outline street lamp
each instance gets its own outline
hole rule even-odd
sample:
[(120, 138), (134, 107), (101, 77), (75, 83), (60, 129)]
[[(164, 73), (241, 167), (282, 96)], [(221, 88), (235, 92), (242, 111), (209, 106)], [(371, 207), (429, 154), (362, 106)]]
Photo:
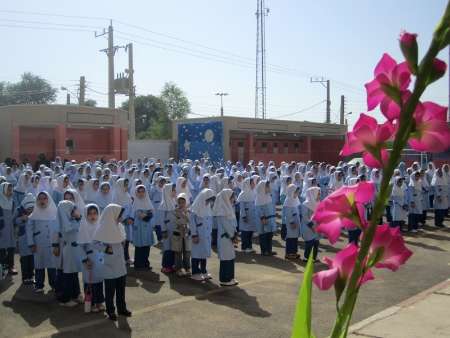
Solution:
[(221, 111), (220, 109), (221, 117), (225, 116), (224, 115), (223, 104), (223, 96), (227, 96), (230, 94), (222, 92), (219, 92), (214, 95), (219, 96), (220, 96), (221, 100)]
[(60, 89), (63, 91), (66, 91), (67, 95), (66, 93), (66, 104), (69, 105), (70, 105), (70, 93), (68, 89), (66, 87), (62, 86), (61, 87)]
[(347, 126), (348, 122), (347, 124), (347, 117), (346, 119), (347, 116), (352, 114), (354, 112), (349, 112), (344, 114), (345, 119), (345, 123)]

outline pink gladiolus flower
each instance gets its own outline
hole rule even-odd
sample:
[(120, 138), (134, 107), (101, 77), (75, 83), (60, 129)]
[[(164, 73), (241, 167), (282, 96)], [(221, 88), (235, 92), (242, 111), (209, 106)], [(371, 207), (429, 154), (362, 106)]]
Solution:
[(403, 31), (400, 36), (400, 43), (408, 48), (410, 48), (415, 42), (416, 44), (417, 34), (412, 34), (405, 31)]
[(431, 102), (425, 102), (423, 103), (419, 103), (414, 114), (416, 129), (409, 140), (409, 145), (414, 149), (418, 151), (441, 152), (446, 151), (450, 146), (450, 131), (446, 121), (447, 108)]
[(368, 110), (370, 111), (380, 104), (380, 109), (389, 121), (399, 117), (397, 111), (388, 109), (391, 105), (392, 101), (396, 102), (400, 101), (403, 92), (407, 90), (411, 80), (411, 72), (408, 67), (407, 62), (397, 63), (392, 57), (385, 53), (377, 65), (374, 72), (375, 79), (365, 84), (367, 95), (367, 100)]
[(392, 138), (395, 129), (392, 123), (388, 121), (383, 124), (379, 125), (376, 119), (372, 117), (362, 113), (354, 126), (352, 131), (347, 133), (346, 142), (340, 154), (342, 156), (347, 156), (355, 153), (364, 152), (363, 159), (367, 166), (381, 168), (388, 158), (388, 152), (384, 149), (386, 141)]
[(334, 192), (322, 201), (319, 204), (314, 212), (313, 219), (318, 225), (316, 229), (317, 232), (326, 235), (331, 244), (335, 243), (339, 237), (342, 228), (352, 229), (356, 227), (366, 227), (364, 215), (364, 204), (372, 200), (375, 192), (375, 185), (371, 182), (361, 182), (352, 186), (345, 186)]
[[(354, 244), (350, 244), (336, 254), (336, 256), (332, 259), (325, 257), (324, 262), (328, 265), (329, 269), (314, 274), (313, 279), (314, 284), (321, 290), (327, 290), (334, 285), (337, 279), (345, 282), (352, 273), (358, 254), (358, 247)], [(363, 276), (360, 281), (360, 285), (374, 278), (372, 273), (369, 269)]]
[(405, 247), (404, 241), (399, 228), (391, 228), (386, 224), (377, 227), (373, 241), (370, 248), (370, 255), (379, 254), (375, 263), (375, 267), (380, 268), (386, 268), (395, 271), (411, 257), (412, 253), (410, 250)]

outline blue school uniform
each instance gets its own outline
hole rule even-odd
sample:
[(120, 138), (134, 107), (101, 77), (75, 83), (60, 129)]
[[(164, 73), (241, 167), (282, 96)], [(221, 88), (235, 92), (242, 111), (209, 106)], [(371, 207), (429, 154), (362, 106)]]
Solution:
[(132, 228), (132, 242), (135, 247), (140, 247), (151, 246), (155, 244), (154, 238), (152, 220), (145, 221), (138, 217), (138, 212), (148, 212), (145, 210), (136, 210), (133, 216), (134, 221)]
[(126, 275), (127, 273), (126, 265), (123, 247), (122, 243), (116, 243), (112, 244), (100, 243), (99, 246), (100, 250), (103, 255), (103, 275), (104, 279), (114, 279), (122, 277)]
[(284, 219), (283, 222), (286, 227), (286, 234), (285, 238), (286, 242), (286, 256), (291, 255), (296, 255), (298, 251), (298, 239), (300, 235), (300, 213), (298, 207), (289, 207), (285, 206), (287, 207), (283, 207), (283, 215)]
[(314, 248), (313, 255), (314, 260), (317, 258), (319, 246), (319, 235), (312, 229), (315, 225), (311, 220), (313, 213), (313, 211), (303, 205), (302, 206), (302, 219), (300, 231), (301, 235), (305, 242), (304, 257), (306, 259), (308, 259), (311, 252)]
[[(273, 205), (271, 204), (267, 204), (256, 206), (256, 226), (259, 237), (261, 252), (261, 254), (266, 255), (272, 254), (272, 240), (273, 234), (276, 230), (275, 214)], [(263, 218), (266, 222), (266, 224), (263, 224)]]
[(408, 202), (406, 193), (402, 196), (395, 196), (391, 195), (392, 206), (392, 210), (391, 212), (392, 216), (392, 220), (393, 222), (406, 221), (408, 216), (408, 212), (407, 208)]
[(91, 270), (87, 268), (86, 264), (82, 264), (82, 272), (83, 282), (87, 284), (94, 284), (103, 282), (104, 278), (104, 253), (100, 251), (103, 247), (97, 243), (86, 243), (80, 245), (80, 259), (81, 263), (86, 263), (88, 259), (92, 264)]
[(200, 240), (196, 243), (192, 242), (191, 247), (191, 257), (194, 259), (205, 259), (211, 257), (211, 240), (212, 220), (212, 216), (200, 217), (193, 213), (191, 213), (189, 226), (191, 234), (191, 238), (196, 237)]
[(32, 252), (28, 244), (27, 239), (26, 229), (27, 227), (27, 222), (26, 220), (22, 220), (21, 217), (26, 214), (25, 210), (23, 207), (18, 207), (14, 216), (14, 224), (17, 228), (18, 243), (19, 255), (22, 257), (32, 255)]
[(217, 220), (218, 228), (218, 258), (222, 261), (234, 260), (236, 258), (234, 245), (232, 241), (236, 234), (236, 220), (233, 218), (229, 218), (222, 216), (216, 216)]
[(59, 260), (52, 254), (52, 247), (53, 239), (58, 236), (58, 228), (56, 220), (35, 220), (29, 219), (27, 223), (26, 233), (28, 246), (36, 245), (36, 251), (34, 254), (34, 263), (35, 269), (56, 268)]

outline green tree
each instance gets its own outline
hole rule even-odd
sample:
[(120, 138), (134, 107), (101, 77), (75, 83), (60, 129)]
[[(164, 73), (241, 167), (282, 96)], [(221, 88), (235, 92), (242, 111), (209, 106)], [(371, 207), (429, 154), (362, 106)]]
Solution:
[(166, 82), (162, 90), (160, 97), (166, 103), (168, 110), (170, 120), (182, 119), (187, 117), (187, 116), (191, 111), (190, 103), (188, 99), (182, 89), (178, 87), (175, 83), (171, 82)]
[(89, 99), (85, 101), (84, 104), (86, 106), (92, 107), (96, 107), (97, 105), (97, 101), (96, 101), (92, 99)]
[[(135, 99), (135, 112), (136, 134), (138, 139), (153, 138), (159, 139), (166, 138), (170, 135), (170, 122), (168, 114), (168, 109), (165, 102), (159, 97), (152, 95), (148, 95), (144, 96), (137, 96)], [(122, 104), (122, 109), (128, 111), (128, 100)]]
[(21, 77), (21, 80), (16, 83), (8, 83), (2, 82), (0, 85), (0, 105), (17, 104), (45, 104), (55, 102), (56, 98), (57, 89), (52, 87), (48, 81), (40, 77), (29, 72), (25, 72)]

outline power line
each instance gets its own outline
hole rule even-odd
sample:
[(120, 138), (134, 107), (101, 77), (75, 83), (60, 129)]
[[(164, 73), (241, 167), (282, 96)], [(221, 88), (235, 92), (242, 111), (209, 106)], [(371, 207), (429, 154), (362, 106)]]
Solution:
[(325, 100), (321, 100), (321, 101), (316, 103), (312, 105), (295, 112), (283, 115), (273, 117), (276, 118), (280, 118), (289, 116), (301, 113), (311, 109), (327, 101)]

